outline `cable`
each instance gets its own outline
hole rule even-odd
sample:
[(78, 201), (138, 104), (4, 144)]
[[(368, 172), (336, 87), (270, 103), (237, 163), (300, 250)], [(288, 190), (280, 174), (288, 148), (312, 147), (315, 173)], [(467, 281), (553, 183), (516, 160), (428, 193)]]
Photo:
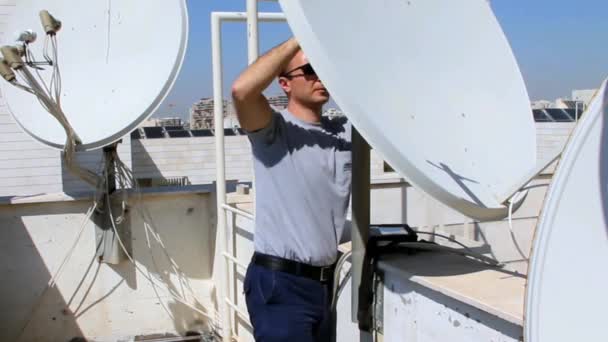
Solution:
[[(136, 204), (135, 208), (141, 216), (144, 223), (144, 227), (147, 235), (152, 235), (161, 248), (165, 256), (178, 278), (181, 286), (185, 286), (187, 288), (195, 302), (201, 305), (203, 304), (198, 299), (187, 278), (184, 277), (185, 274), (168, 252), (165, 246), (160, 233), (151, 223), (153, 222), (151, 215), (143, 203), (144, 203), (142, 193), (131, 171), (118, 156), (116, 152), (113, 152), (113, 157), (118, 171), (117, 173), (118, 179), (120, 184), (128, 185), (129, 183), (134, 188), (136, 200)], [(159, 274), (158, 268), (154, 260), (153, 263)], [(147, 244), (150, 251), (151, 249), (151, 244)], [(125, 191), (122, 196), (126, 195)], [(126, 202), (126, 198), (122, 200)]]
[[(338, 260), (335, 267), (334, 272), (334, 278), (332, 292), (331, 311), (334, 312), (336, 307), (339, 295), (341, 291), (338, 291), (340, 283), (340, 273), (343, 266), (346, 261), (352, 254), (352, 250), (343, 254)], [(347, 280), (346, 275), (343, 281), (344, 285)]]
[[(16, 70), (16, 74), (21, 78), (27, 86), (25, 90), (21, 85), (20, 88), (34, 94), (44, 109), (56, 118), (65, 130), (66, 134), (66, 140), (62, 156), (66, 163), (67, 169), (89, 184), (95, 187), (100, 181), (97, 174), (77, 164), (74, 155), (76, 151), (76, 147), (81, 141), (70, 124), (62, 110), (60, 101), (61, 89), (61, 78), (58, 60), (58, 53), (56, 37), (47, 38), (44, 54), (48, 58), (48, 39), (51, 42), (53, 58), (52, 64), (53, 70), (50, 87), (48, 87), (35, 67), (35, 73), (40, 80), (40, 82), (32, 75), (26, 66), (20, 68)], [(31, 52), (26, 44), (25, 48), (27, 61), (31, 60)]]
[(451, 253), (463, 256), (471, 257), (483, 262), (489, 264), (493, 266), (503, 266), (499, 262), (493, 259), (481, 254), (468, 251), (464, 250), (457, 249), (433, 243), (425, 242), (403, 242), (398, 244), (399, 247), (406, 247), (416, 249), (432, 251), (442, 251)]
[(509, 199), (508, 216), (508, 225), (510, 233), (511, 238), (520, 256), (527, 260), (528, 256), (524, 253), (519, 245), (516, 240), (512, 220), (514, 203), (518, 203), (521, 197), (527, 197), (529, 190), (526, 189), (525, 191), (519, 191), (513, 196)]
[(416, 231), (416, 234), (428, 235), (440, 237), (445, 239), (458, 245), (462, 247), (466, 250), (472, 253), (474, 253), (470, 248), (458, 241), (457, 240), (445, 235), (431, 232), (426, 232)]
[(67, 262), (71, 257), (83, 233), (88, 221), (92, 215), (92, 214), (97, 207), (98, 206), (94, 203), (90, 209), (86, 212), (85, 217), (80, 227), (78, 234), (59, 267), (54, 276), (49, 280), (48, 286), (51, 287), (55, 285), (56, 281), (63, 271), (64, 267), (67, 263)]
[(96, 207), (95, 203), (85, 214), (85, 216), (79, 228), (78, 232), (74, 241), (64, 257), (58, 268), (50, 279), (41, 293), (38, 297), (35, 303), (29, 313), (26, 317), (27, 321), (23, 325), (19, 331), (16, 340), (20, 339), (23, 334), (33, 318), (48, 290), (55, 287), (57, 281), (63, 272), (65, 266), (70, 259), (81, 237), (83, 232), (86, 227), (89, 220)]
[[(141, 275), (149, 281), (155, 292), (157, 287), (162, 287), (167, 291), (170, 297), (211, 320), (215, 330), (217, 326), (216, 321), (217, 312), (207, 313), (188, 303), (185, 298), (185, 287), (189, 290), (195, 302), (201, 305), (188, 281), (184, 279), (184, 274), (175, 261), (169, 254), (158, 231), (147, 222), (150, 215), (143, 205), (143, 200), (137, 203), (142, 208), (138, 210), (143, 219), (148, 248), (153, 259), (154, 266), (162, 279), (151, 276), (150, 270), (145, 273), (138, 265), (127, 250), (118, 233), (116, 225), (122, 222), (127, 212), (127, 192), (123, 191), (122, 212), (118, 217), (114, 217), (111, 206), (108, 179), (110, 173), (114, 174), (121, 188), (125, 189), (130, 185), (136, 189), (136, 193), (141, 199), (141, 194), (132, 173), (114, 151), (104, 166), (104, 176), (100, 176), (96, 173), (78, 165), (75, 158), (76, 147), (81, 142), (68, 120), (61, 107), (61, 96), (62, 84), (58, 52), (58, 45), (56, 37), (47, 35), (44, 43), (43, 56), (52, 67), (52, 73), (50, 83), (48, 87), (35, 64), (34, 56), (29, 48), (25, 44), (25, 57), (26, 65), (16, 70), (16, 74), (25, 85), (15, 82), (10, 82), (15, 86), (36, 96), (43, 109), (51, 114), (62, 126), (66, 133), (66, 140), (62, 156), (69, 170), (83, 180), (96, 188), (96, 194), (93, 207), (86, 214), (85, 223), (89, 220), (93, 212), (98, 209), (98, 205), (105, 193), (108, 213), (113, 231), (122, 250)], [(181, 290), (181, 295), (174, 290), (164, 286), (172, 280), (164, 280), (154, 258), (152, 251), (150, 236), (160, 245), (173, 270), (178, 277)], [(55, 285), (56, 281), (63, 271), (84, 230), (83, 226), (68, 253), (62, 262), (57, 272), (51, 279), (43, 292), (42, 298), (47, 289)], [(28, 67), (35, 69), (34, 74), (29, 71)], [(116, 160), (116, 166), (110, 162)], [(28, 320), (22, 330), (28, 326)], [(165, 307), (166, 311), (172, 316), (169, 310)]]
[[(407, 247), (428, 250), (436, 250), (445, 251), (465, 256), (472, 257), (494, 266), (498, 266), (502, 265), (498, 261), (478, 253), (473, 252), (470, 248), (458, 241), (450, 237), (441, 234), (428, 232), (417, 232), (415, 233), (419, 234), (437, 236), (452, 242), (464, 248), (465, 251), (458, 250), (453, 248), (426, 242), (420, 242), (400, 243), (397, 245)], [(351, 275), (351, 271), (349, 270), (342, 281), (340, 282), (341, 269), (346, 261), (352, 254), (352, 250), (342, 255), (337, 262), (334, 271), (334, 276), (331, 307), (332, 312), (335, 312), (338, 299), (348, 279)]]
[[(159, 284), (154, 284), (154, 278), (147, 275), (138, 265), (129, 253), (126, 248), (120, 236), (116, 227), (114, 217), (112, 211), (111, 204), (109, 196), (106, 196), (106, 201), (108, 212), (114, 233), (120, 246), (127, 257), (131, 262), (139, 273), (146, 279), (150, 282), (152, 286)], [(176, 295), (175, 296), (169, 288), (165, 288), (167, 291), (170, 297), (188, 307), (198, 313), (208, 318), (213, 321), (215, 318), (210, 316), (210, 314), (203, 311), (186, 302), (185, 300), (180, 298)], [(106, 172), (105, 179), (106, 179), (106, 185), (108, 181), (108, 175)]]

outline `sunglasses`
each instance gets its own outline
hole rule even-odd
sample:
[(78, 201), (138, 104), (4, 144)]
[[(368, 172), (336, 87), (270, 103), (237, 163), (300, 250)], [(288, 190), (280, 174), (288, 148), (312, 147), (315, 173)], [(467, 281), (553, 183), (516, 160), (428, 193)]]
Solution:
[[(289, 79), (296, 77), (305, 76), (317, 76), (315, 71), (311, 65), (310, 63), (307, 63), (282, 74), (279, 76), (285, 77)], [(292, 73), (299, 70), (303, 71), (302, 72), (302, 74), (294, 75), (289, 75)]]

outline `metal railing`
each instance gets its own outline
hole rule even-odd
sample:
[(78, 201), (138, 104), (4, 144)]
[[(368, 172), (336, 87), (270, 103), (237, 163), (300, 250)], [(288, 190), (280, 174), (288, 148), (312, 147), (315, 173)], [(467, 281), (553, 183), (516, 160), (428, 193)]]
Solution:
[[(226, 188), (224, 129), (216, 129), (215, 139), (216, 151), (216, 189), (218, 218), (217, 223), (217, 231), (219, 235), (219, 248), (221, 256), (218, 286), (218, 294), (220, 310), (223, 341), (228, 342), (233, 338), (233, 317), (237, 315), (246, 322), (250, 322), (247, 314), (239, 309), (234, 298), (235, 293), (231, 279), (235, 279), (235, 272), (231, 272), (230, 263), (245, 269), (248, 267), (238, 261), (232, 248), (228, 248), (226, 232), (226, 217), (228, 212), (253, 220), (255, 216), (227, 204)], [(247, 0), (247, 12), (211, 12), (211, 26), (213, 82), (214, 118), (215, 128), (224, 126), (223, 107), (223, 77), (222, 52), (222, 40), (221, 27), (223, 22), (247, 22), (248, 44), (248, 61), (250, 65), (258, 58), (259, 50), (258, 22), (285, 22), (285, 16), (281, 13), (258, 13), (258, 0)]]

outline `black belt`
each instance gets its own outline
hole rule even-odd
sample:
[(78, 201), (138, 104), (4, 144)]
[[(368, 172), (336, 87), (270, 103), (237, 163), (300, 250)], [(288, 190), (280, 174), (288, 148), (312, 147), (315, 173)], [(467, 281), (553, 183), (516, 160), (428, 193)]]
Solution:
[(257, 252), (253, 254), (252, 263), (274, 271), (285, 272), (293, 275), (306, 277), (321, 282), (329, 282), (333, 279), (334, 265), (323, 267), (315, 266), (291, 260), (269, 255), (258, 253)]

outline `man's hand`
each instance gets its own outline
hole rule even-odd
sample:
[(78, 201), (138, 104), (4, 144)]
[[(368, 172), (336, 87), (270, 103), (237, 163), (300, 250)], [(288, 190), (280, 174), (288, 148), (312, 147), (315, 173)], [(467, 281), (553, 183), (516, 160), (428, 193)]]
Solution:
[(283, 70), (300, 49), (299, 45), (295, 39), (291, 38), (262, 56), (246, 69), (237, 79), (232, 86), (232, 95), (238, 118), (240, 124), (243, 129), (249, 132), (255, 131), (264, 128), (270, 123), (272, 110), (267, 100), (262, 93)]

